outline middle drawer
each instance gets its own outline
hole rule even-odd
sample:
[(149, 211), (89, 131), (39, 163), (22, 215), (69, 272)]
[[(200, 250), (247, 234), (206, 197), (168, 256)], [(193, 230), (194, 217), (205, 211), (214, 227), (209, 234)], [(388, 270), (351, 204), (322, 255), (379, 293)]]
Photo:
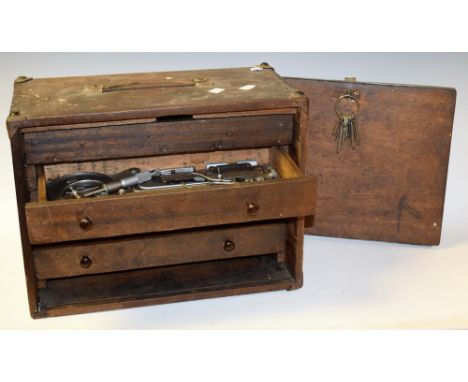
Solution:
[(284, 253), (286, 249), (287, 223), (282, 222), (267, 223), (210, 229), (192, 230), (173, 233), (167, 233), (88, 243), (36, 247), (33, 251), (37, 279), (50, 279), (153, 267), (231, 258), (267, 254)]
[[(315, 179), (309, 176), (305, 176), (286, 150), (275, 147), (267, 150), (268, 159), (265, 163), (272, 163), (280, 178), (259, 182), (247, 182), (226, 186), (214, 186), (194, 188), (170, 189), (91, 198), (69, 199), (50, 201), (42, 199), (26, 203), (26, 215), (29, 237), (32, 244), (44, 244), (112, 237), (212, 226), (308, 216), (314, 213), (316, 188)], [(39, 178), (38, 190), (45, 189), (45, 178)], [(236, 160), (246, 158), (233, 156)]]

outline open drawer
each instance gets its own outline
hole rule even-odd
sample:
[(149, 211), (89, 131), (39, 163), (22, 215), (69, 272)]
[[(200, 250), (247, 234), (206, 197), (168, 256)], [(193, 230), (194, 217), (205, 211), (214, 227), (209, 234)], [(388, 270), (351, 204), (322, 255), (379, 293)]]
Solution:
[[(121, 236), (209, 226), (308, 216), (314, 213), (316, 192), (315, 179), (305, 176), (285, 149), (275, 147), (267, 149), (229, 151), (145, 158), (146, 164), (150, 168), (162, 168), (182, 163), (186, 165), (203, 160), (210, 162), (222, 160), (229, 161), (246, 159), (246, 155), (258, 155), (264, 163), (270, 162), (276, 169), (280, 178), (267, 181), (203, 187), (152, 191), (94, 198), (47, 201), (44, 191), (48, 174), (57, 171), (58, 165), (43, 168), (42, 175), (38, 177), (38, 201), (26, 203), (26, 215), (29, 237), (32, 244), (41, 244)], [(75, 163), (76, 168), (81, 170), (92, 169), (122, 169), (140, 165), (137, 159)], [(70, 170), (74, 164), (63, 164)]]

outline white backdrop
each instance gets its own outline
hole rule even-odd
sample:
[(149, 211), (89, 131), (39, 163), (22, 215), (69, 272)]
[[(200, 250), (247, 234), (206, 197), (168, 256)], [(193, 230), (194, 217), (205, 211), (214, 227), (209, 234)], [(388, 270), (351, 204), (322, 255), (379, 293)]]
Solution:
[(280, 75), (327, 79), (341, 79), (354, 76), (363, 81), (402, 83), (455, 87), (458, 92), (441, 243), (438, 248), (330, 238), (306, 237), (304, 252), (304, 288), (291, 292), (277, 292), (213, 299), (33, 321), (29, 316), (21, 252), (10, 150), (5, 128), (0, 135), (0, 177), (2, 189), (0, 203), (0, 290), (2, 298), (0, 328), (67, 328), (126, 329), (281, 328), (464, 328), (468, 327), (468, 200), (466, 191), (468, 187), (466, 150), (468, 146), (468, 131), (463, 124), (468, 118), (468, 54), (380, 54), (258, 53), (158, 54), (0, 54), (0, 117), (8, 115), (14, 79), (20, 75), (41, 77), (246, 66), (268, 61)]

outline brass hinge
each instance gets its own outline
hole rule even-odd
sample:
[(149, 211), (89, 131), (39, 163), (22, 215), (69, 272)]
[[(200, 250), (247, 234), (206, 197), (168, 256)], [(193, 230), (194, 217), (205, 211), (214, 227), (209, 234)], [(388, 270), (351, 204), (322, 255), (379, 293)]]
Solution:
[(265, 62), (264, 62), (259, 65), (257, 66), (263, 69), (269, 69), (274, 70), (274, 68), (267, 63)]
[(33, 79), (32, 77), (24, 76), (20, 76), (16, 78), (14, 82), (17, 83), (23, 83), (29, 81)]

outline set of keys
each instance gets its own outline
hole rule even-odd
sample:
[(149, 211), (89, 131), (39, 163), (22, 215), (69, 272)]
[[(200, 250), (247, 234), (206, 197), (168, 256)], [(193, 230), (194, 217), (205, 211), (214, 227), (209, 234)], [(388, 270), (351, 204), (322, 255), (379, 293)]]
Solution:
[[(359, 93), (349, 90), (344, 94), (337, 98), (335, 105), (335, 111), (338, 117), (338, 120), (332, 135), (334, 136), (337, 146), (337, 154), (341, 151), (344, 145), (347, 143), (352, 147), (353, 151), (360, 142), (360, 137), (358, 128), (356, 115), (359, 110), (359, 103), (357, 99)], [(349, 102), (353, 105), (351, 110), (343, 111), (339, 109), (344, 106), (348, 106)]]
[(354, 150), (358, 144), (359, 146), (360, 140), (359, 132), (355, 116), (343, 116), (339, 118), (334, 131), (333, 134), (337, 143), (337, 153), (339, 153), (346, 142), (350, 144), (353, 150)]

